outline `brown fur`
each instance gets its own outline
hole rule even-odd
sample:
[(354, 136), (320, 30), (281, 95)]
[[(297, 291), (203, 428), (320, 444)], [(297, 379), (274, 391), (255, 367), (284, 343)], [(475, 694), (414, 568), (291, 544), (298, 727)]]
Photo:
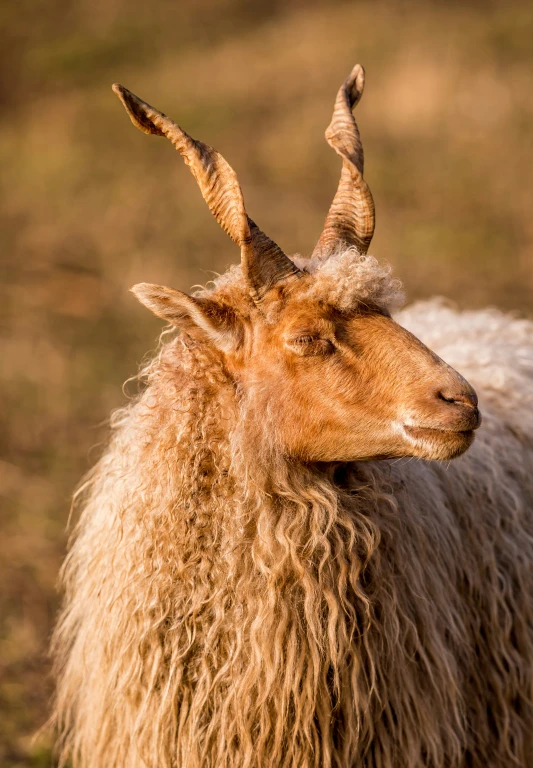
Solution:
[[(402, 459), (375, 461), (378, 456), (449, 458), (468, 448), (478, 423), (471, 386), (425, 346), (387, 316), (398, 292), (377, 264), (351, 250), (310, 266), (310, 274), (277, 287), (259, 309), (251, 300), (238, 268), (192, 299), (169, 289), (139, 288), (142, 301), (183, 329), (180, 335), (165, 336), (158, 355), (140, 375), (146, 387), (137, 400), (114, 416), (111, 444), (76, 497), (81, 516), (64, 570), (65, 603), (54, 641), (58, 680), (56, 715), (61, 755), (78, 768), (267, 768), (271, 767), (474, 768), (525, 766), (533, 764), (533, 519), (533, 459), (532, 324), (489, 313), (463, 316), (434, 304), (405, 313), (405, 322), (460, 366), (479, 392), (485, 422), (471, 450), (450, 464)], [(423, 430), (416, 438), (406, 432), (403, 424)]]

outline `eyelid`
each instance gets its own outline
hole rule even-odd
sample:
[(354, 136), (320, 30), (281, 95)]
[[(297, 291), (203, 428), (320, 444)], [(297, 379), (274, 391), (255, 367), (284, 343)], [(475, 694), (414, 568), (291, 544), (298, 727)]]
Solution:
[(331, 340), (327, 339), (315, 334), (307, 333), (309, 334), (302, 334), (287, 341), (288, 346), (292, 348), (298, 355), (307, 356), (323, 355), (333, 351), (335, 347)]

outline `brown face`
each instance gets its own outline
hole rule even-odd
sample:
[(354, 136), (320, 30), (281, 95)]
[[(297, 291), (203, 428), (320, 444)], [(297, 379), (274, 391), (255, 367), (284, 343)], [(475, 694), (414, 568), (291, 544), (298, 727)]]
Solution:
[(444, 460), (454, 458), (467, 449), (480, 422), (476, 395), (469, 383), (379, 308), (348, 301), (351, 311), (340, 311), (335, 304), (311, 297), (307, 290), (313, 282), (312, 265), (351, 251), (363, 259), (353, 271), (352, 295), (355, 283), (364, 283), (362, 269), (378, 285), (377, 264), (365, 260), (374, 230), (374, 202), (363, 175), (364, 165), (361, 138), (351, 111), (362, 97), (365, 71), (357, 64), (338, 91), (331, 123), (326, 132), (327, 141), (343, 161), (339, 185), (307, 270), (300, 269), (247, 215), (236, 174), (218, 152), (188, 135), (172, 120), (119, 85), (113, 86), (134, 123), (142, 132), (167, 137), (181, 153), (194, 176), (211, 211), (226, 232), (240, 247), (244, 289), (226, 284), (225, 300), (215, 292), (194, 298), (165, 287), (141, 284), (133, 289), (139, 299), (157, 315), (216, 346), (224, 356), (228, 370), (247, 393), (257, 424), (266, 421), (281, 449), (307, 461), (341, 461), (410, 456)]
[(244, 355), (240, 354), (228, 365), (250, 394), (259, 420), (269, 413), (277, 438), (287, 453), (309, 461), (342, 461), (409, 456), (445, 460), (458, 456), (470, 446), (480, 421), (476, 395), (469, 383), (411, 334), (378, 309), (362, 306), (348, 312), (341, 312), (332, 307), (319, 308), (308, 302), (295, 300), (286, 305), (273, 324), (259, 319), (248, 329)]

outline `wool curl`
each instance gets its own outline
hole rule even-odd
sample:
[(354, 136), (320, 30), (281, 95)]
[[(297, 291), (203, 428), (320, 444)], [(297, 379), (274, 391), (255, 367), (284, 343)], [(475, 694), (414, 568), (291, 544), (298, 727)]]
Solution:
[(388, 265), (379, 263), (374, 256), (360, 253), (354, 246), (347, 249), (341, 248), (325, 257), (306, 259), (296, 258), (295, 262), (313, 275), (315, 279), (310, 284), (308, 296), (325, 302), (342, 310), (351, 308), (355, 303), (368, 301), (394, 312), (405, 302), (401, 282), (391, 276), (392, 268)]
[[(367, 254), (362, 254), (354, 247), (346, 248), (342, 247), (326, 256), (308, 258), (295, 254), (290, 258), (299, 268), (312, 277), (308, 282), (307, 290), (301, 293), (301, 297), (323, 302), (342, 310), (349, 309), (358, 304), (368, 302), (393, 312), (400, 308), (405, 301), (401, 281), (392, 277), (392, 270), (389, 264), (380, 264), (374, 256)], [(201, 287), (195, 295), (215, 297), (233, 306), (237, 304), (241, 312), (248, 313), (253, 306), (248, 287), (240, 265), (234, 265), (223, 274), (216, 277), (209, 286)]]
[[(281, 455), (273, 440), (274, 414), (257, 421), (249, 396), (235, 388), (216, 349), (185, 334), (165, 338), (156, 357), (140, 373), (144, 391), (113, 418), (110, 445), (77, 494), (78, 522), (61, 576), (66, 598), (53, 643), (58, 683), (54, 714), (60, 763), (82, 768), (402, 768), (507, 768), (533, 765), (533, 387), (532, 324), (495, 313), (461, 314), (435, 301), (405, 311), (405, 322), (453, 363), (469, 355), (462, 368), (479, 393), (485, 423), (472, 449), (450, 465), (408, 460), (322, 465), (304, 464)], [(362, 271), (356, 294), (378, 303), (395, 295), (385, 273), (369, 258), (348, 253), (315, 267), (316, 288), (323, 300), (343, 302), (356, 293), (350, 275), (356, 262)], [(214, 291), (240, 308), (245, 301), (239, 271), (218, 279)], [(506, 355), (497, 358), (497, 326), (505, 333)]]

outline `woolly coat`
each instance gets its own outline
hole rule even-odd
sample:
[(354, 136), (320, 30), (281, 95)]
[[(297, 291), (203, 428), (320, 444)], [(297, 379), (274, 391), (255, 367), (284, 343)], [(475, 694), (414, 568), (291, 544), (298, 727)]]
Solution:
[[(407, 459), (336, 465), (306, 465), (280, 455), (272, 438), (276, 415), (266, 413), (263, 424), (250, 423), (247, 396), (234, 386), (216, 349), (186, 334), (165, 336), (158, 354), (141, 374), (145, 387), (137, 399), (115, 415), (110, 446), (77, 495), (81, 516), (63, 573), (65, 603), (54, 641), (58, 679), (56, 710), (60, 752), (78, 768), (239, 768), (243, 767), (502, 768), (533, 765), (533, 324), (492, 311), (460, 313), (437, 300), (402, 310), (395, 318), (468, 378), (478, 393), (484, 422), (470, 451), (448, 464)], [(220, 281), (209, 295), (240, 293), (234, 273)], [(369, 290), (375, 297), (385, 282), (383, 274)], [(381, 291), (389, 304), (395, 290)]]

